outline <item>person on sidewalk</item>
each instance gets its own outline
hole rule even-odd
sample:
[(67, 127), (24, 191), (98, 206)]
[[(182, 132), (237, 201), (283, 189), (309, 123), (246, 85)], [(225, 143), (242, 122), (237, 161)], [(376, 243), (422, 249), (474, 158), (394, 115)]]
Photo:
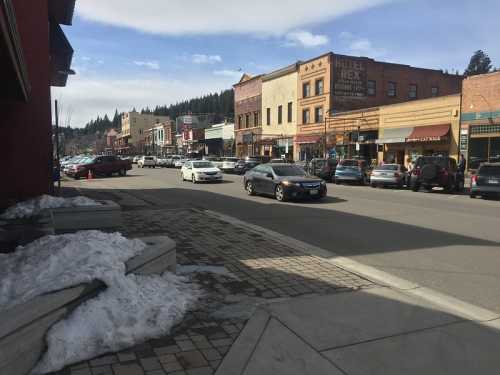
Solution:
[(407, 170), (406, 185), (409, 186), (410, 186), (411, 176), (414, 166), (413, 161), (411, 157), (408, 157), (407, 160), (407, 164), (406, 166)]

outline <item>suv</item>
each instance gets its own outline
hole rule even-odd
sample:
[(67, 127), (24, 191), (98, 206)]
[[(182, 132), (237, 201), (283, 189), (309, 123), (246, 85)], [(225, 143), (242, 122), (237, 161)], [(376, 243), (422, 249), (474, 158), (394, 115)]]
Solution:
[(156, 157), (152, 156), (142, 156), (138, 161), (138, 168), (146, 168), (144, 167), (155, 168), (156, 166)]
[(473, 198), (477, 196), (483, 197), (494, 196), (492, 195), (500, 196), (500, 163), (482, 163), (477, 172), (472, 176), (471, 181), (471, 186), (470, 197)]
[(429, 191), (434, 187), (442, 187), (447, 192), (453, 192), (451, 191), (461, 192), (464, 187), (464, 175), (458, 170), (456, 160), (450, 157), (444, 156), (421, 156), (417, 158), (415, 167), (411, 173), (410, 182), (411, 189), (416, 192), (422, 187)]

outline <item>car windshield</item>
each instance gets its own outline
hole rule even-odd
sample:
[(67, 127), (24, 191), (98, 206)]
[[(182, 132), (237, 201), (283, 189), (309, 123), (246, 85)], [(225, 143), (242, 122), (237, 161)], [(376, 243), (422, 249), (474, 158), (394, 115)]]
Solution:
[(381, 166), (375, 168), (375, 170), (380, 171), (397, 171), (399, 167), (397, 164), (389, 164)]
[(209, 161), (204, 161), (202, 162), (193, 162), (193, 167), (196, 168), (212, 168), (215, 166)]
[(500, 166), (483, 166), (481, 167), (480, 168), (478, 174), (482, 176), (493, 177), (500, 177)]
[(291, 165), (289, 166), (276, 166), (272, 168), (277, 176), (305, 176), (306, 174), (304, 170), (299, 167)]
[(444, 168), (448, 167), (448, 160), (447, 158), (439, 157), (422, 157), (424, 158), (420, 158), (417, 162), (417, 166), (421, 167), (425, 165), (432, 164), (438, 165), (439, 167)]

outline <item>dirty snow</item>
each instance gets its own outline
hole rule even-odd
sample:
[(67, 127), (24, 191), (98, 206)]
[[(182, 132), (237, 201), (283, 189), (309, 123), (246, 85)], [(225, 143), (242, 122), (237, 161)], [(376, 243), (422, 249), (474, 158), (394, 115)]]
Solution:
[(101, 205), (100, 203), (86, 197), (81, 196), (70, 198), (55, 197), (47, 195), (42, 195), (42, 196), (22, 202), (8, 208), (0, 217), (2, 219), (20, 219), (32, 217), (40, 214), (42, 210), (66, 207), (73, 207), (90, 206)]
[(23, 247), (18, 247), (14, 253), (8, 254), (0, 254), (0, 311), (17, 305), (42, 294), (54, 291), (99, 279), (109, 285), (114, 281), (115, 275), (123, 275), (126, 269), (125, 262), (140, 253), (146, 246), (142, 241), (125, 239), (120, 233), (110, 234), (97, 231), (84, 231), (71, 234), (52, 236), (45, 236)]
[(238, 280), (241, 280), (237, 276), (230, 272), (226, 267), (222, 266), (200, 265), (177, 265), (176, 269), (176, 273), (180, 275), (186, 275), (198, 273), (209, 273), (218, 275), (225, 276)]
[(119, 351), (149, 339), (167, 335), (174, 324), (179, 323), (189, 307), (197, 299), (198, 291), (193, 284), (186, 283), (185, 279), (167, 272), (161, 276), (149, 276), (131, 275), (120, 277), (109, 288), (94, 299), (87, 302), (76, 309), (69, 318), (54, 325), (48, 333), (48, 351), (31, 374), (43, 374), (61, 369), (66, 365), (93, 358), (102, 354)]

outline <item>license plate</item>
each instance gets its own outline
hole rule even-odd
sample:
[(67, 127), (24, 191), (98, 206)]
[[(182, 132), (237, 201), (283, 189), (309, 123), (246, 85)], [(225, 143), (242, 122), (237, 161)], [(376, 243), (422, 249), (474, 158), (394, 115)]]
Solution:
[(317, 190), (311, 190), (309, 191), (310, 195), (318, 195), (319, 193), (319, 191)]
[(500, 182), (499, 180), (488, 180), (488, 183), (491, 184), (499, 184)]

